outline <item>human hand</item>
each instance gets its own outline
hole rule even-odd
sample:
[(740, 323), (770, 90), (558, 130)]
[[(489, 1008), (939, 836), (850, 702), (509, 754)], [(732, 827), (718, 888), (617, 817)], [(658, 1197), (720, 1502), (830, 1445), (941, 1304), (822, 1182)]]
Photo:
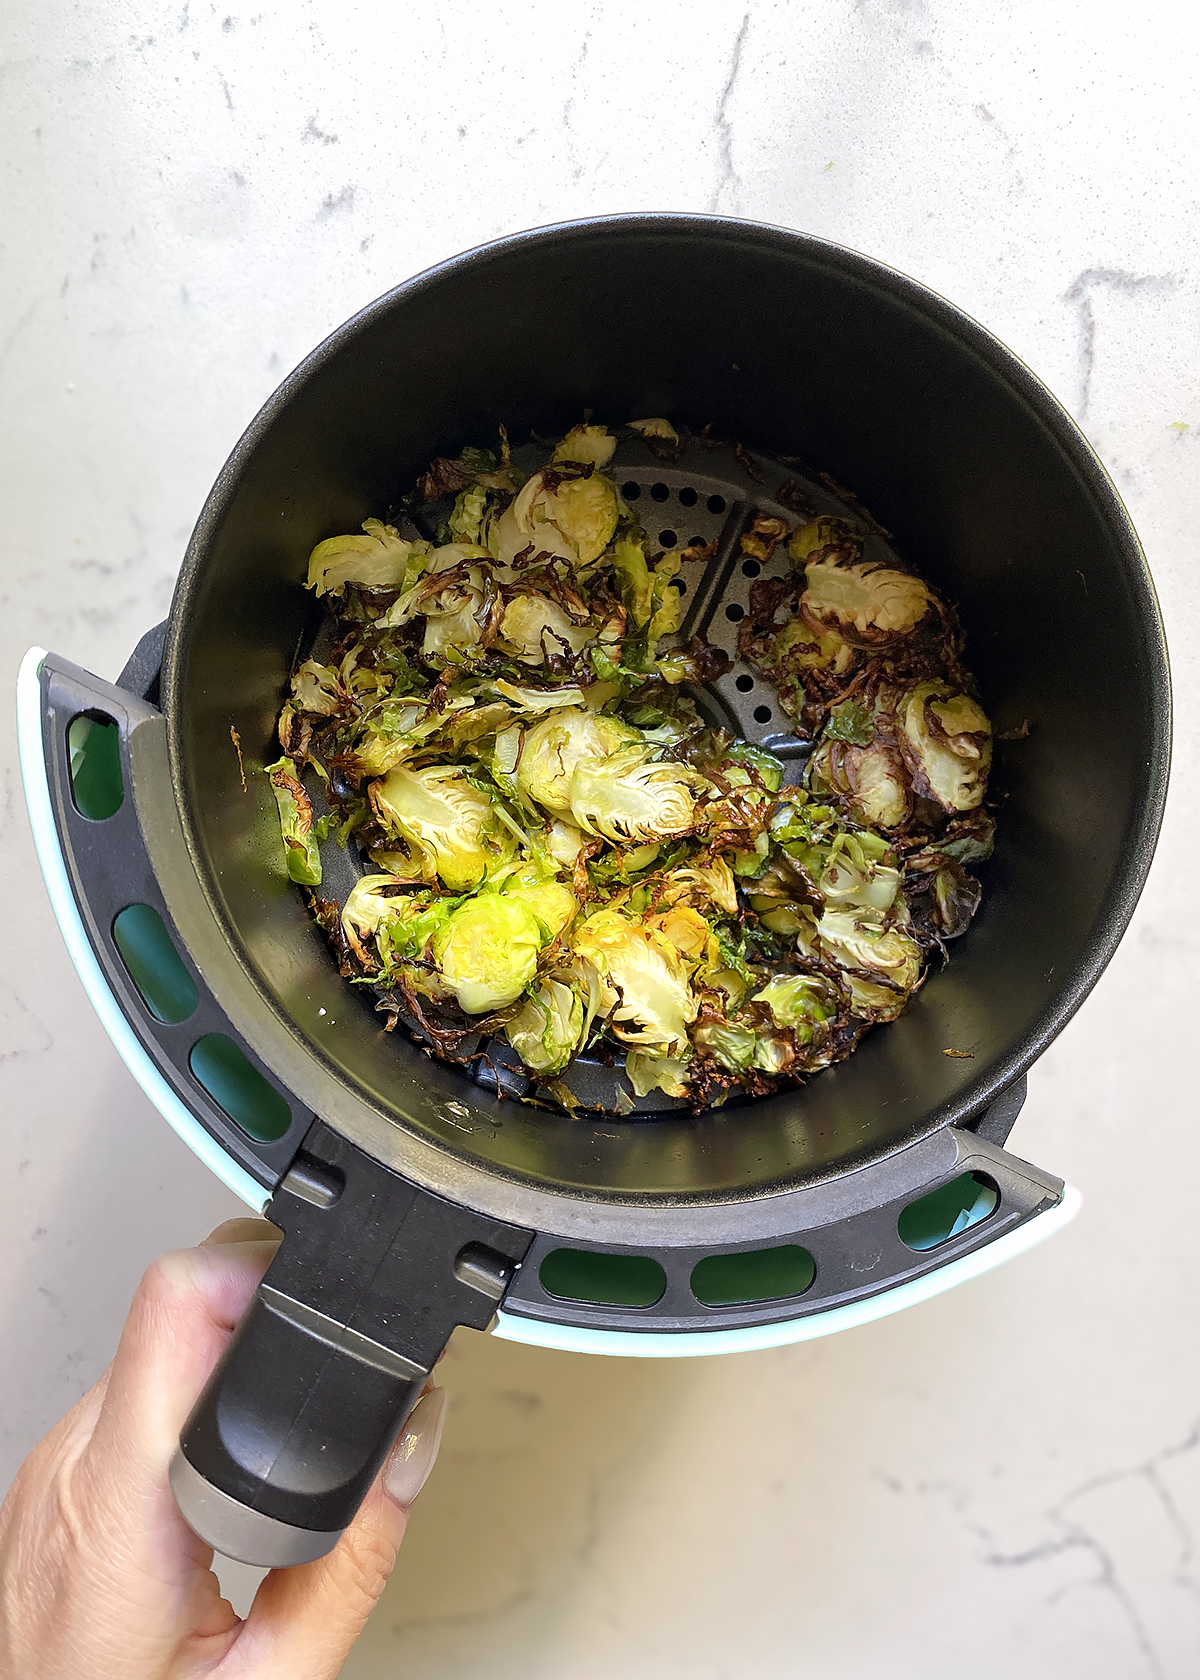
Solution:
[(444, 1415), (444, 1394), (438, 1387), (426, 1391), (357, 1515), (332, 1553), (312, 1563), (266, 1575), (244, 1622), (221, 1595), (210, 1548), (194, 1535), (178, 1512), (168, 1484), (168, 1469), (184, 1422), (275, 1252), (280, 1233), (263, 1219), (234, 1219), (220, 1226), (200, 1247), (167, 1254), (148, 1268), (131, 1307), (114, 1360), (97, 1382), (25, 1460), (0, 1511), (0, 1680), (334, 1680), (391, 1573), (411, 1505), (433, 1465)]

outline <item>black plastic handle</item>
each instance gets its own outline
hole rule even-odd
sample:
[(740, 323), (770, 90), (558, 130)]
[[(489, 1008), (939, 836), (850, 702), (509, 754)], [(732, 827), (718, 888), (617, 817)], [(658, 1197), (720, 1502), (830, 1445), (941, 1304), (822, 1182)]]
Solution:
[(253, 1302), (185, 1426), (171, 1477), (181, 1512), (200, 1536), (224, 1554), (255, 1565), (284, 1566), (310, 1560), (332, 1549), (362, 1500), (452, 1331), (459, 1325), (487, 1328), (533, 1236), (441, 1199), (399, 1178), (318, 1122), (266, 1211), (286, 1236)]
[[(277, 1078), (220, 1002), (176, 921), (176, 903), (185, 889), (204, 904), (182, 836), (168, 763), (165, 719), (155, 704), (162, 626), (142, 639), (119, 684), (110, 684), (50, 652), (40, 668), (42, 746), (50, 813), (74, 906), (105, 986), (152, 1068), (151, 1096), (176, 1127), (197, 1121), (238, 1170), (223, 1174), (248, 1201), (258, 1184), (264, 1197), (280, 1181), (314, 1117)], [(195, 993), (194, 1005), (169, 1020), (156, 1013), (121, 955), (116, 932), (117, 917), (132, 906), (147, 907), (160, 921), (175, 957)], [(274, 1096), (280, 1119), (271, 1136), (255, 1135), (224, 1109), (197, 1075), (193, 1060), (198, 1043), (216, 1038), (235, 1049)], [(88, 815), (78, 802), (72, 780), (71, 724), (83, 717), (115, 728), (121, 792), (119, 803), (104, 815)], [(168, 837), (176, 852), (153, 858), (147, 840), (147, 826)], [(110, 1013), (90, 986), (95, 1005), (111, 1033)], [(220, 1156), (210, 1149), (206, 1158), (220, 1171)], [(133, 1065), (127, 1044), (117, 1043), (122, 1055)]]

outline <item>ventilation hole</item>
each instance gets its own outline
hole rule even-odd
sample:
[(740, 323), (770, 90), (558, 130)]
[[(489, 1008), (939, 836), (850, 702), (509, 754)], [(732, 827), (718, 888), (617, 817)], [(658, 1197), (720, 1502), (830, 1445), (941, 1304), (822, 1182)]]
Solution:
[(121, 807), (124, 794), (117, 723), (106, 714), (94, 712), (77, 715), (69, 724), (67, 734), (70, 779), (74, 803), (81, 815), (90, 820), (103, 821), (113, 816)]
[(766, 724), (772, 719), (772, 710), (769, 706), (761, 705), (755, 708), (753, 715), (755, 721), (760, 724)]
[(689, 540), (689, 546), (696, 548), (702, 548), (707, 546), (706, 540), (703, 536), (697, 535), (693, 535)]
[(681, 596), (687, 593), (687, 582), (681, 577), (677, 577), (672, 580), (675, 588)]
[(698, 494), (694, 488), (690, 487), (685, 487), (679, 491), (678, 496), (679, 502), (685, 507), (690, 508), (696, 505), (698, 498)]
[(192, 1073), (203, 1088), (234, 1122), (252, 1139), (259, 1142), (274, 1142), (286, 1133), (291, 1122), (290, 1108), (284, 1098), (253, 1066), (239, 1047), (224, 1034), (212, 1033), (201, 1038), (192, 1049), (189, 1060)]
[(667, 500), (670, 494), (669, 488), (665, 483), (659, 482), (651, 486), (650, 494), (653, 500), (657, 502), (663, 502)]
[(621, 488), (621, 493), (624, 499), (628, 502), (634, 502), (640, 497), (641, 491), (641, 485), (635, 481), (630, 480), (624, 483)]
[(745, 615), (745, 609), (739, 604), (735, 602), (727, 605), (725, 611), (727, 619), (734, 622), (740, 621)]
[(999, 1192), (993, 1181), (982, 1173), (965, 1173), (936, 1190), (908, 1205), (898, 1217), (898, 1235), (910, 1249), (923, 1252), (934, 1249), (987, 1218), (999, 1206)]
[(647, 1307), (657, 1302), (665, 1292), (666, 1276), (661, 1264), (649, 1257), (611, 1254), (560, 1248), (546, 1256), (539, 1269), (539, 1279), (546, 1292), (559, 1298), (612, 1306)]
[(713, 494), (707, 498), (707, 508), (711, 513), (718, 514), (725, 512), (727, 504), (725, 498), (718, 494)]
[(139, 903), (128, 906), (117, 915), (112, 926), (113, 940), (132, 981), (149, 1011), (162, 1023), (176, 1024), (185, 1020), (196, 1010), (198, 1000), (197, 988), (184, 965), (158, 912), (149, 905)]
[(743, 575), (750, 578), (757, 577), (761, 571), (761, 567), (759, 562), (753, 559), (749, 559), (743, 562), (742, 569)]
[(691, 1274), (691, 1292), (702, 1304), (715, 1307), (759, 1303), (801, 1295), (811, 1287), (816, 1275), (816, 1263), (808, 1251), (796, 1244), (758, 1251), (710, 1256), (697, 1263)]
[(664, 529), (659, 532), (659, 541), (663, 548), (671, 548), (675, 546), (678, 540), (676, 531), (669, 529)]
[(755, 686), (753, 678), (745, 674), (737, 676), (736, 682), (736, 686), (738, 690), (744, 693), (750, 692)]

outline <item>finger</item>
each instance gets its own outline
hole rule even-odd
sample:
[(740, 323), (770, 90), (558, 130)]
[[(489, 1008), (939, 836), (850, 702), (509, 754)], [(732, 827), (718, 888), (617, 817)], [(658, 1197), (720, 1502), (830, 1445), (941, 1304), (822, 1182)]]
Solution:
[(237, 1643), (237, 1659), (259, 1680), (331, 1680), (339, 1671), (390, 1577), (412, 1504), (432, 1469), (440, 1442), (445, 1414), (445, 1392), (430, 1386), (418, 1401), (385, 1465), (356, 1516), (331, 1554), (311, 1564), (273, 1572), (263, 1581)]
[(277, 1248), (274, 1242), (250, 1242), (180, 1251), (157, 1260), (143, 1277), (127, 1319), (89, 1446), (79, 1465), (79, 1485), (98, 1532), (121, 1534), (129, 1567), (148, 1570), (153, 1579), (176, 1579), (208, 1554), (180, 1517), (168, 1485), (168, 1472), (182, 1426)]
[(169, 1489), (168, 1469), (182, 1424), (276, 1249), (275, 1241), (213, 1245), (166, 1256), (147, 1270), (131, 1308), (115, 1359), (105, 1376), (35, 1453), (8, 1528), (22, 1551), (38, 1558), (35, 1582), (23, 1561), (5, 1574), (52, 1599), (55, 1654), (38, 1665), (11, 1670), (60, 1680), (86, 1673), (166, 1674), (172, 1655), (186, 1640), (198, 1661), (217, 1662), (240, 1626), (209, 1568), (212, 1554), (182, 1521)]

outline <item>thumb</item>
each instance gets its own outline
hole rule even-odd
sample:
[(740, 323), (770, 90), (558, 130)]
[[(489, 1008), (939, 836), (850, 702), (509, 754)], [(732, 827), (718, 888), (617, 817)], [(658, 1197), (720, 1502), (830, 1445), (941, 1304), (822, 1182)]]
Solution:
[(237, 1658), (257, 1680), (330, 1680), (338, 1673), (389, 1579), (406, 1526), (408, 1511), (432, 1469), (438, 1451), (445, 1414), (445, 1392), (430, 1385), (419, 1399), (378, 1478), (336, 1547), (328, 1555), (309, 1564), (272, 1572), (263, 1581), (237, 1641)]

